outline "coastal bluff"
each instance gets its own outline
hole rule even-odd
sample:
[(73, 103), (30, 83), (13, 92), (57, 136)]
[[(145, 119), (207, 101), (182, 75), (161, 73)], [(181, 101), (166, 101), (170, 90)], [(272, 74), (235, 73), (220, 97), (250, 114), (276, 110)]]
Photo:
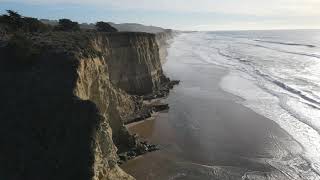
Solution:
[(161, 65), (164, 50), (160, 50), (161, 42), (165, 41), (170, 35), (160, 37), (154, 34), (133, 32), (105, 33), (93, 32), (49, 32), (18, 35), (8, 35), (0, 37), (0, 79), (2, 83), (0, 90), (1, 105), (0, 118), (0, 179), (13, 180), (68, 180), (72, 179), (83, 180), (101, 180), (134, 179), (118, 167), (119, 158), (116, 151), (120, 148), (134, 146), (133, 138), (128, 132), (124, 125), (128, 119), (141, 109), (143, 100), (142, 96), (156, 94), (171, 82), (163, 73)]

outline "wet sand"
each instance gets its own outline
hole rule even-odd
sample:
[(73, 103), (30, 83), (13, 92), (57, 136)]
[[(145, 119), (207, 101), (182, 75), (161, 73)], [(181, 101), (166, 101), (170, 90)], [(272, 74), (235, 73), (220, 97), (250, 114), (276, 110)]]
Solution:
[[(226, 72), (226, 70), (210, 67), (210, 71), (206, 72), (202, 69), (201, 76), (208, 76), (204, 83), (199, 82), (192, 78), (192, 73), (179, 76), (182, 81), (181, 85), (175, 88), (168, 98), (168, 102), (170, 106), (169, 112), (160, 113), (155, 119), (134, 124), (129, 126), (129, 130), (133, 133), (135, 133), (153, 143), (160, 145), (161, 150), (142, 156), (130, 161), (122, 166), (124, 170), (135, 177), (139, 180), (160, 179), (264, 179), (291, 179), (278, 170), (269, 165), (269, 162), (277, 161), (277, 159), (285, 158), (302, 151), (301, 147), (284, 131), (274, 122), (258, 114), (238, 103), (241, 99), (222, 91), (219, 87), (220, 80)], [(179, 73), (176, 68), (174, 72)], [(192, 68), (196, 71), (199, 68)]]
[(132, 133), (136, 133), (152, 143), (160, 145), (160, 151), (153, 152), (137, 158), (126, 163), (121, 166), (124, 170), (139, 180), (174, 180), (178, 179), (185, 180), (192, 179), (207, 180), (230, 180), (251, 180), (267, 179), (271, 180), (294, 179), (304, 179), (298, 169), (303, 169), (309, 165), (300, 157), (304, 150), (297, 142), (273, 121), (257, 113), (242, 105), (243, 99), (237, 97), (222, 90), (219, 85), (222, 79), (228, 72), (227, 70), (205, 62), (194, 53), (192, 47), (186, 47), (187, 42), (175, 41), (169, 51), (168, 61), (164, 64), (164, 72), (172, 79), (182, 80), (180, 85), (174, 88), (166, 100), (170, 107), (168, 112), (161, 113), (154, 119), (130, 125), (129, 129)]

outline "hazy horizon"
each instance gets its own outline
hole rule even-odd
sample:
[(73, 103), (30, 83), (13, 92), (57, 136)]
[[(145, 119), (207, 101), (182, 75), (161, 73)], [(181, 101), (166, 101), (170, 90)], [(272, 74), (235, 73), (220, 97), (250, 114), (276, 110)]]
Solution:
[(30, 16), (45, 19), (51, 19), (68, 18), (83, 23), (93, 23), (99, 20), (118, 23), (136, 23), (180, 30), (211, 31), (222, 30), (266, 30), (289, 29), (320, 29), (320, 23), (314, 20), (320, 18), (320, 11), (316, 10), (320, 8), (320, 1), (314, 0), (271, 0), (267, 2), (254, 0), (227, 0), (222, 2), (217, 0), (191, 0), (187, 1), (179, 0), (164, 0), (160, 1), (148, 0), (141, 0), (137, 1), (127, 0), (120, 0), (116, 1), (106, 0), (69, 0), (67, 3), (62, 0), (0, 0), (1, 6), (0, 12), (3, 13), (7, 9), (11, 9), (17, 11), (25, 16)]

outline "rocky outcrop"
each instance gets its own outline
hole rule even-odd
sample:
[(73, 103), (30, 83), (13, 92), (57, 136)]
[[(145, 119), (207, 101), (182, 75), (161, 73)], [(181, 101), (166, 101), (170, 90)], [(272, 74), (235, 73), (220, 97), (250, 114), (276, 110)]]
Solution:
[(61, 33), (55, 33), (24, 35), (18, 38), (12, 37), (10, 41), (0, 41), (0, 78), (2, 85), (0, 92), (1, 103), (0, 120), (0, 179), (15, 180), (56, 180), (73, 179), (82, 180), (134, 179), (118, 167), (117, 148), (124, 148), (134, 142), (124, 126), (124, 121), (135, 114), (142, 107), (142, 98), (127, 93), (142, 95), (152, 93), (161, 87), (163, 80), (168, 81), (162, 73), (158, 46), (154, 35), (143, 33), (118, 33), (114, 34), (102, 33)]

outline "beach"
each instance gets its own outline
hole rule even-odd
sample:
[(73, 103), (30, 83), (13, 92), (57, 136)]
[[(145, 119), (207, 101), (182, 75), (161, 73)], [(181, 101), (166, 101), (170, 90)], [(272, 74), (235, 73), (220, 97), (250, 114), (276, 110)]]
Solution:
[[(317, 31), (231, 31), (229, 32), (203, 32), (185, 33), (176, 37), (168, 50), (167, 62), (163, 66), (165, 74), (172, 79), (182, 80), (180, 85), (176, 86), (165, 101), (170, 107), (169, 112), (162, 112), (152, 119), (129, 125), (129, 131), (136, 134), (150, 142), (160, 146), (160, 150), (137, 158), (121, 166), (124, 170), (138, 179), (178, 179), (257, 180), (261, 179), (276, 180), (320, 180), (319, 171), (319, 147), (320, 141), (318, 117), (319, 113), (318, 100), (318, 72), (315, 67), (319, 64), (318, 57), (313, 53), (319, 49), (317, 42), (311, 40), (317, 35)], [(303, 38), (295, 36), (297, 34), (308, 34)], [(305, 46), (308, 42), (313, 45)]]
[[(218, 86), (221, 79), (227, 72), (223, 69), (215, 67), (204, 67), (199, 65), (188, 70), (187, 65), (178, 65), (169, 61), (165, 66), (165, 71), (170, 75), (181, 80), (181, 84), (173, 90), (167, 100), (170, 107), (170, 111), (161, 113), (154, 118), (133, 125), (129, 125), (129, 132), (138, 134), (141, 137), (153, 143), (160, 145), (160, 151), (153, 152), (130, 161), (122, 166), (124, 170), (138, 179), (234, 179), (289, 179), (281, 171), (271, 166), (268, 162), (292, 153), (299, 153), (301, 147), (283, 130), (274, 122), (254, 112), (238, 103), (242, 99), (225, 92)], [(200, 82), (198, 78), (202, 79)]]

